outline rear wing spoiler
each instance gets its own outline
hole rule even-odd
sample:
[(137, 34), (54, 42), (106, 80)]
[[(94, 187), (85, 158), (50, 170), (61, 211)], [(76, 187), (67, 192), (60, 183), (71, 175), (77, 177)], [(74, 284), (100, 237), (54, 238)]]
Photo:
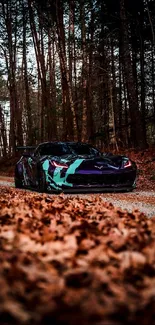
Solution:
[(20, 151), (21, 150), (25, 151), (26, 150), (33, 150), (37, 147), (35, 146), (17, 146), (16, 149), (16, 151)]

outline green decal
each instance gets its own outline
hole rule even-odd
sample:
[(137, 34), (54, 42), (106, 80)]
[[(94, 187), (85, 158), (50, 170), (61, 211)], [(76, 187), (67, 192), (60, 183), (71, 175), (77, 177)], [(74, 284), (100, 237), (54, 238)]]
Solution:
[(48, 178), (49, 174), (48, 176), (49, 162), (49, 160), (45, 160), (42, 166), (45, 173), (46, 180), (47, 184), (49, 180)]
[[(69, 174), (74, 174), (76, 170), (80, 165), (83, 161), (85, 159), (78, 159), (70, 165), (67, 170), (65, 176), (62, 177), (61, 174), (61, 170), (62, 172), (63, 167), (56, 167), (53, 174), (53, 177), (49, 175), (48, 171), (49, 169), (49, 164), (50, 164), (49, 160), (45, 160), (42, 166), (45, 173), (46, 178), (46, 182), (51, 184), (49, 185), (55, 189), (59, 190), (60, 189), (62, 185), (66, 185), (72, 187), (73, 185), (72, 183), (68, 183), (66, 179)], [(61, 162), (67, 163), (68, 161), (69, 160), (63, 159), (62, 158)]]
[(49, 165), (49, 160), (45, 160), (42, 166), (43, 166), (44, 172), (45, 170), (48, 171)]
[(29, 157), (28, 159), (28, 163), (31, 168), (32, 168), (32, 164), (31, 166), (33, 160), (31, 160), (33, 159)]
[(61, 159), (61, 162), (66, 163), (68, 163), (68, 160), (66, 159)]
[(54, 189), (58, 190), (60, 188), (55, 184), (54, 183), (54, 182), (52, 178), (49, 174), (48, 171), (50, 162), (49, 164), (49, 160), (45, 160), (42, 166), (45, 173), (46, 180), (47, 184), (50, 183), (50, 184)]
[(63, 168), (62, 166), (61, 168), (57, 167), (54, 171), (53, 178), (54, 182), (60, 186), (65, 185), (72, 187), (73, 185), (72, 183), (68, 183), (66, 180), (68, 175), (70, 174), (74, 174), (76, 169), (78, 168), (83, 161), (85, 159), (78, 159), (73, 163), (71, 164), (66, 172), (65, 176), (63, 177), (61, 177), (61, 171)]

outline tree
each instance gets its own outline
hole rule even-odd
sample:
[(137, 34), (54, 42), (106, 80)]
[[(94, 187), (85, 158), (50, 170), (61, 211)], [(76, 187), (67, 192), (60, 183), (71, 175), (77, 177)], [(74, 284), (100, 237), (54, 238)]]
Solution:
[[(10, 128), (6, 129), (10, 139), (10, 152), (14, 152), (17, 145), (26, 144), (32, 144), (48, 140), (74, 140), (91, 141), (107, 151), (112, 145), (123, 147), (145, 148), (149, 144), (153, 143), (155, 126), (155, 67), (154, 63), (155, 51), (154, 31), (155, 25), (155, 9), (153, 0), (125, 0), (88, 0), (84, 1), (70, 0), (46, 0), (42, 1), (36, 0), (8, 0), (0, 2), (0, 42), (1, 54), (0, 61), (5, 71), (9, 93), (10, 109)], [(5, 135), (1, 133), (1, 146), (6, 148)], [(1, 115), (1, 124), (5, 121), (2, 106)]]
[(129, 108), (131, 123), (131, 143), (132, 143), (134, 147), (145, 148), (146, 146), (146, 140), (142, 125), (142, 118), (141, 113), (139, 110), (138, 100), (136, 92), (136, 83), (133, 72), (133, 67), (131, 59), (131, 54), (130, 52), (129, 41), (128, 26), (126, 14), (124, 0), (120, 0), (120, 11), (121, 29), (122, 36), (123, 58), (123, 68), (125, 79), (128, 94)]
[(18, 12), (20, 4), (20, 1), (10, 1), (8, 0), (5, 4), (2, 0), (1, 6), (2, 12), (3, 27), (4, 35), (3, 50), (5, 58), (8, 78), (8, 86), (10, 94), (10, 150), (16, 151), (15, 150), (16, 145), (23, 145), (22, 119), (22, 113), (19, 106), (17, 90), (16, 76), (17, 70), (17, 51), (19, 39), (19, 27)]

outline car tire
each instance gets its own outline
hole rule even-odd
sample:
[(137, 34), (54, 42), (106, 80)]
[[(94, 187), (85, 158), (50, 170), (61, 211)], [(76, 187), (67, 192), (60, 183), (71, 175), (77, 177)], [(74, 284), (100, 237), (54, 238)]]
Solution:
[(39, 174), (39, 182), (38, 186), (39, 184), (38, 188), (39, 192), (44, 193), (45, 193), (47, 192), (47, 188), (46, 179), (45, 173), (42, 169)]
[(16, 176), (15, 177), (14, 181), (15, 185), (15, 188), (21, 188), (19, 189), (23, 188), (23, 184), (21, 179)]
[(16, 164), (14, 174), (14, 178), (15, 188), (21, 188), (25, 187), (23, 186), (23, 182), (21, 177), (23, 176), (21, 175), (20, 175), (18, 170), (18, 166)]

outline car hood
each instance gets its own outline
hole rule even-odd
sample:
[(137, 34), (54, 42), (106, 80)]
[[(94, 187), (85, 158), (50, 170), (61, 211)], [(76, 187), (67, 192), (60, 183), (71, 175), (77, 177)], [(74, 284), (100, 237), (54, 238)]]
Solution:
[(55, 157), (51, 156), (48, 156), (49, 161), (50, 160), (54, 160), (60, 163), (65, 163), (69, 165), (69, 166), (75, 162), (77, 160), (81, 160), (81, 162), (78, 168), (79, 169), (97, 169), (116, 168), (120, 168), (122, 165), (123, 156), (119, 155), (102, 156), (86, 155), (78, 155), (72, 154), (70, 155), (65, 155), (60, 157), (56, 156)]

